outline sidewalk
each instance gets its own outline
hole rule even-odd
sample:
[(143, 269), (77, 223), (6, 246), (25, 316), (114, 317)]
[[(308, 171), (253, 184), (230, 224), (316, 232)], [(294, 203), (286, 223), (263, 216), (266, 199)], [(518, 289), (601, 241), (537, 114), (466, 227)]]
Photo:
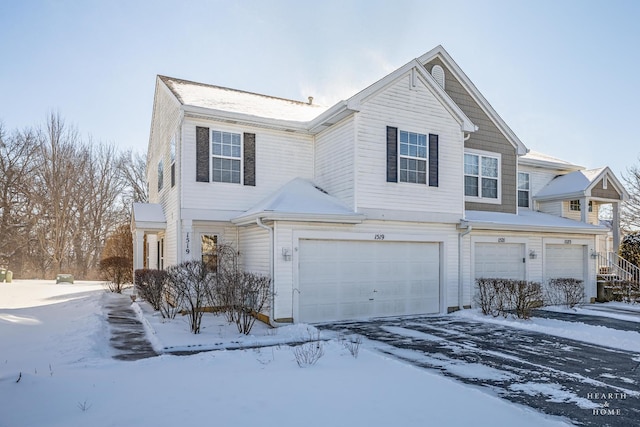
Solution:
[(107, 318), (111, 334), (110, 343), (117, 353), (112, 357), (118, 360), (133, 361), (156, 356), (158, 355), (146, 337), (145, 328), (136, 315), (134, 311), (131, 307), (131, 300), (128, 296), (116, 294), (107, 294), (106, 299), (105, 306), (107, 310)]

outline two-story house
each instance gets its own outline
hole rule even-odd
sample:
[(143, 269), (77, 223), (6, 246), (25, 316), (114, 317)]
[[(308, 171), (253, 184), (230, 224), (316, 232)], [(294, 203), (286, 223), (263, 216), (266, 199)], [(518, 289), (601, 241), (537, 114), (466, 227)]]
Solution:
[(609, 231), (597, 223), (600, 205), (611, 204), (617, 230), (618, 205), (627, 194), (609, 168), (586, 171), (576, 165), (529, 151), (440, 45), (349, 98), (327, 109), (309, 102), (300, 102), (162, 76), (157, 77), (147, 163), (150, 203), (133, 205), (134, 267), (163, 268), (190, 259), (211, 260), (216, 246), (224, 242), (237, 248), (242, 268), (271, 276), (274, 295), (268, 314), (271, 322), (317, 322), (379, 316), (439, 313), (472, 306), (476, 277), (504, 277), (540, 281), (555, 277), (576, 277), (586, 281), (587, 298), (595, 297), (597, 239)]

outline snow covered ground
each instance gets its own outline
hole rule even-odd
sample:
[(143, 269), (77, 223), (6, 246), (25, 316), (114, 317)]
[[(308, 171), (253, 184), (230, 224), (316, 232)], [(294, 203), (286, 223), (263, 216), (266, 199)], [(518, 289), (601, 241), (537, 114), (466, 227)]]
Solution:
[[(363, 344), (358, 358), (354, 358), (338, 339), (324, 342), (325, 354), (314, 366), (299, 368), (291, 348), (277, 343), (308, 337), (316, 332), (313, 328), (299, 325), (273, 330), (257, 323), (251, 337), (245, 337), (213, 315), (206, 314), (202, 335), (190, 334), (184, 317), (165, 323), (142, 302), (136, 310), (144, 318), (153, 346), (159, 350), (203, 349), (251, 345), (273, 345), (256, 349), (211, 351), (185, 356), (164, 355), (134, 362), (113, 360), (104, 308), (105, 298), (113, 298), (99, 283), (81, 282), (71, 285), (39, 281), (15, 281), (11, 284), (0, 284), (0, 427), (41, 426), (163, 426), (189, 424), (291, 426), (389, 426), (461, 426), (478, 425), (559, 426), (563, 422), (487, 394), (479, 390), (371, 351)], [(490, 321), (514, 323), (516, 327), (563, 331), (588, 340), (597, 330), (583, 326), (554, 325), (541, 318), (529, 323), (494, 318)], [(640, 346), (625, 335), (616, 337), (616, 345), (636, 351)], [(478, 316), (473, 311), (465, 311), (458, 316)]]

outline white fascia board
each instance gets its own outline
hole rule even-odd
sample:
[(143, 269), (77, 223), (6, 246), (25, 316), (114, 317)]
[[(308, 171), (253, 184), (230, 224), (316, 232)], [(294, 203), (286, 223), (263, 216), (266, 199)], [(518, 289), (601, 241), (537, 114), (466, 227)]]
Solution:
[(166, 222), (144, 221), (133, 221), (132, 223), (136, 229), (148, 231), (162, 231), (166, 230)]
[(477, 222), (470, 220), (465, 220), (468, 225), (471, 225), (473, 230), (486, 230), (509, 231), (534, 232), (555, 233), (566, 233), (583, 234), (598, 235), (607, 234), (608, 230), (603, 227), (553, 227), (541, 225), (520, 225), (495, 223)]
[(234, 124), (240, 124), (271, 129), (307, 133), (307, 122), (303, 122), (283, 120), (267, 118), (238, 113), (187, 105), (183, 105), (182, 108), (186, 116), (198, 118), (202, 118), (226, 122)]
[(438, 56), (453, 73), (460, 83), (480, 107), (484, 110), (487, 115), (502, 132), (516, 149), (518, 155), (525, 155), (529, 150), (511, 129), (497, 113), (486, 99), (472, 82), (443, 47), (440, 45), (418, 58), (419, 63), (427, 62)]
[(356, 224), (361, 223), (367, 218), (363, 215), (356, 214), (352, 215), (315, 214), (306, 214), (286, 213), (270, 212), (266, 211), (242, 217), (238, 217), (231, 220), (232, 223), (236, 225), (247, 225), (255, 223), (258, 218), (271, 221), (286, 221), (309, 222), (341, 223), (348, 224)]
[(561, 171), (576, 171), (586, 169), (582, 166), (565, 163), (561, 163), (555, 162), (536, 159), (528, 159), (520, 157), (518, 160), (518, 164), (523, 166), (527, 166), (538, 167), (546, 169), (551, 169)]
[(533, 196), (532, 199), (536, 201), (562, 201), (572, 199), (577, 199), (590, 196), (584, 191), (578, 191), (580, 192), (565, 193), (539, 197), (540, 196)]
[(332, 107), (327, 110), (314, 119), (308, 122), (307, 129), (311, 134), (316, 134), (329, 127), (350, 115), (359, 111), (359, 109), (345, 101), (340, 101)]

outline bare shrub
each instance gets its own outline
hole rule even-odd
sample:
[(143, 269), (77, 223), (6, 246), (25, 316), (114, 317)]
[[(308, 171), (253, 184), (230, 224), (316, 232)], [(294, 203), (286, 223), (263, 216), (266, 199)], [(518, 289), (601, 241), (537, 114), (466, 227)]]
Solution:
[(211, 288), (213, 279), (211, 274), (204, 263), (200, 261), (186, 261), (181, 264), (169, 267), (167, 271), (170, 283), (176, 294), (185, 308), (190, 321), (190, 329), (192, 333), (196, 334), (200, 332), (201, 322), (204, 310), (210, 304)]
[(103, 276), (108, 282), (107, 286), (110, 291), (116, 293), (121, 293), (126, 287), (125, 283), (127, 278), (131, 277), (132, 262), (130, 258), (114, 256), (107, 258), (101, 260), (99, 266), (101, 272)]
[(344, 340), (343, 344), (344, 346), (350, 353), (354, 358), (357, 358), (359, 354), (359, 349), (362, 342), (362, 338), (360, 335), (356, 335), (348, 338)]
[(511, 281), (508, 287), (510, 291), (512, 303), (518, 318), (527, 319), (531, 317), (531, 313), (533, 309), (541, 306), (542, 304), (543, 297), (541, 284), (536, 282), (518, 281)]
[(244, 334), (249, 334), (256, 320), (256, 315), (267, 309), (271, 294), (270, 279), (266, 276), (250, 272), (239, 270), (236, 251), (231, 245), (221, 244), (216, 249), (216, 268), (213, 274), (215, 279), (211, 292), (211, 298), (217, 307), (223, 311), (228, 321), (236, 324), (238, 331)]
[(292, 350), (298, 366), (302, 368), (314, 365), (324, 354), (323, 344), (320, 340), (320, 332), (318, 331), (314, 338), (313, 331), (309, 330), (310, 341), (295, 347)]
[(168, 277), (167, 272), (163, 270), (145, 269), (140, 269), (135, 271), (135, 283), (138, 294), (152, 306), (155, 311), (159, 311), (163, 303), (165, 287), (168, 285)]
[(476, 280), (478, 287), (478, 291), (475, 297), (476, 301), (485, 315), (500, 316), (507, 317), (513, 310), (518, 317), (526, 319), (530, 317), (533, 308), (540, 306), (543, 299), (540, 283), (508, 279), (496, 278), (480, 278)]
[(584, 298), (584, 283), (582, 280), (571, 278), (554, 278), (548, 280), (547, 286), (545, 290), (545, 303), (551, 305), (563, 305), (569, 308), (572, 308), (582, 302)]

